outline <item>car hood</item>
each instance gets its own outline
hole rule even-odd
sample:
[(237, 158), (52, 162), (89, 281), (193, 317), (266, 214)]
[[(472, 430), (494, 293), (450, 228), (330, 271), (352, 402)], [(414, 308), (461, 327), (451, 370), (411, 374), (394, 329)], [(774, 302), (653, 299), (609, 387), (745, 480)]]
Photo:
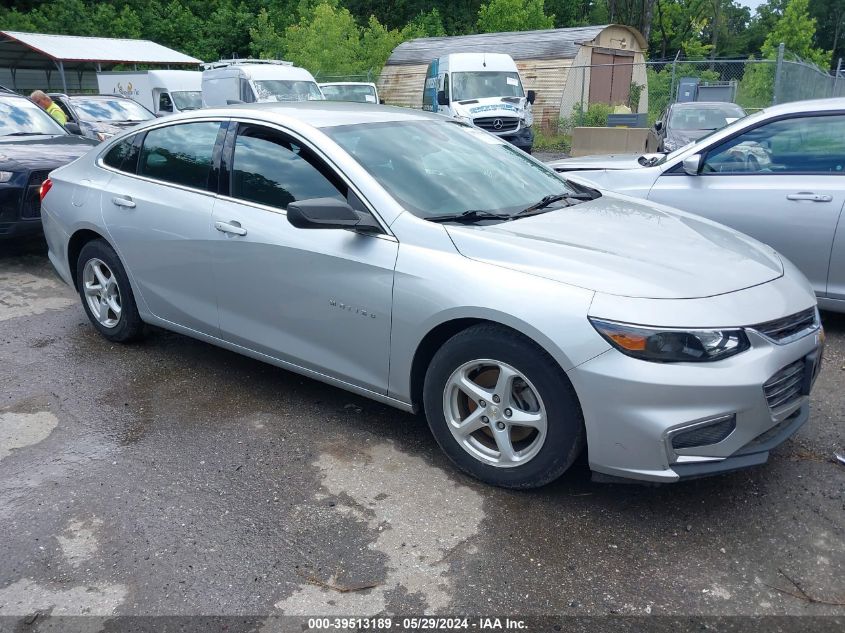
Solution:
[(657, 157), (662, 157), (662, 154), (611, 154), (609, 155), (596, 155), (565, 159), (549, 162), (548, 165), (557, 171), (590, 170), (613, 169), (611, 170), (640, 168), (644, 167), (638, 160), (645, 155), (646, 158)]
[(540, 215), (493, 225), (447, 225), (447, 230), (458, 251), (467, 258), (604, 293), (631, 297), (668, 299), (697, 298), (722, 294), (761, 284), (783, 275), (782, 263), (774, 250), (722, 225), (688, 214), (623, 197), (604, 197)]
[(52, 169), (66, 164), (87, 153), (96, 143), (88, 139), (73, 135), (63, 135), (59, 136), (15, 137), (5, 137), (0, 140), (0, 165), (13, 171), (21, 169), (36, 170)]

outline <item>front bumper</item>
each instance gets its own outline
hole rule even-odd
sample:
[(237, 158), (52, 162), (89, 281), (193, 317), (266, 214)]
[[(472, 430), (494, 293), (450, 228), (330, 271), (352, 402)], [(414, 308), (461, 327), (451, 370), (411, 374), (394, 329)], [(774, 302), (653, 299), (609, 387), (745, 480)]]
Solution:
[(534, 135), (532, 129), (529, 127), (523, 127), (514, 134), (508, 135), (502, 135), (500, 138), (507, 141), (525, 152), (530, 153), (533, 146)]
[[(612, 349), (570, 371), (569, 375), (581, 401), (586, 424), (590, 467), (596, 472), (614, 477), (659, 482), (669, 482), (726, 472), (764, 463), (771, 449), (787, 439), (807, 420), (809, 408), (808, 388), (785, 404), (770, 408), (764, 385), (785, 368), (803, 359), (814, 361), (820, 355), (820, 329), (787, 345), (778, 345), (753, 331), (748, 331), (752, 349), (716, 363), (659, 364), (628, 357)], [(717, 443), (676, 448), (673, 444), (673, 435), (725, 417), (735, 416), (735, 427)], [(809, 364), (810, 386), (818, 368)]]

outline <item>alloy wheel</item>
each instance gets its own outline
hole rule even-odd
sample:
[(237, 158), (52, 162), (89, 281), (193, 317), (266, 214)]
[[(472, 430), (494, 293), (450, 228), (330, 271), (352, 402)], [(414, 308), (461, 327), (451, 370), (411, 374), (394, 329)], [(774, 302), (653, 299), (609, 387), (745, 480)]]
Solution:
[(453, 372), (446, 384), (443, 396), (443, 405), (446, 422), (454, 438), (464, 450), (477, 459), (489, 465), (506, 468), (523, 465), (536, 456), (545, 442), (547, 430), (546, 410), (538, 391), (526, 376), (508, 364), (496, 360), (482, 359), (464, 363)]
[(85, 263), (82, 275), (85, 299), (92, 314), (99, 324), (107, 328), (113, 328), (117, 326), (120, 320), (121, 312), (121, 298), (119, 286), (113, 272), (106, 263), (99, 259), (93, 258)]

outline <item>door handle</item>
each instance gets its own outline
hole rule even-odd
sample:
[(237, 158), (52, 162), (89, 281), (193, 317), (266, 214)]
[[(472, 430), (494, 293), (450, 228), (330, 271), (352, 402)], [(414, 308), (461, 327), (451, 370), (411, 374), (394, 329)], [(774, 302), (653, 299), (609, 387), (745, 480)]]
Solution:
[(818, 194), (810, 192), (797, 192), (799, 193), (787, 194), (786, 198), (789, 200), (798, 201), (827, 202), (832, 202), (832, 196), (825, 194)]
[(229, 223), (218, 221), (214, 225), (217, 230), (226, 233), (239, 236), (243, 236), (247, 235), (247, 230), (243, 228), (237, 223), (233, 221)]
[(135, 208), (136, 204), (131, 197), (127, 196), (114, 196), (112, 199), (113, 204), (120, 207), (129, 208)]

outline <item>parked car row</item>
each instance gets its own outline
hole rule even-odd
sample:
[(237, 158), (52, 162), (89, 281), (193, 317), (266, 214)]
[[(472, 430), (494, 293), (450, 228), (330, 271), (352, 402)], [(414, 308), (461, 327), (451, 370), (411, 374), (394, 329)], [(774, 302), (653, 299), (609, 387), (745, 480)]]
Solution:
[[(488, 483), (515, 488), (537, 487), (562, 475), (585, 448), (595, 477), (671, 482), (758, 465), (809, 418), (809, 394), (820, 367), (824, 337), (813, 289), (797, 267), (770, 247), (714, 221), (607, 188), (651, 173), (671, 191), (703, 190), (738, 162), (749, 168), (751, 149), (735, 150), (750, 138), (731, 126), (703, 141), (706, 151), (680, 150), (662, 159), (644, 157), (635, 170), (562, 175), (501, 139), (463, 121), (408, 109), (316, 101), (211, 108), (148, 121), (53, 172), (40, 188), (49, 257), (62, 279), (76, 289), (93, 327), (112, 342), (134, 341), (148, 323), (191, 336), (410, 411), (423, 411), (438, 443), (456, 466)], [(839, 167), (831, 151), (842, 135), (825, 144), (813, 134), (813, 123), (799, 121), (788, 140), (769, 133), (755, 138), (770, 157), (755, 168), (781, 177), (754, 185), (759, 196), (801, 168), (800, 203), (809, 216), (843, 204), (839, 193), (812, 178), (829, 178)], [(741, 199), (744, 172), (721, 186), (721, 206), (743, 214), (752, 203)], [(845, 116), (845, 101), (811, 106), (829, 127)], [(760, 127), (786, 114), (783, 108), (745, 120)], [(806, 146), (816, 149), (803, 169), (796, 153)]]

